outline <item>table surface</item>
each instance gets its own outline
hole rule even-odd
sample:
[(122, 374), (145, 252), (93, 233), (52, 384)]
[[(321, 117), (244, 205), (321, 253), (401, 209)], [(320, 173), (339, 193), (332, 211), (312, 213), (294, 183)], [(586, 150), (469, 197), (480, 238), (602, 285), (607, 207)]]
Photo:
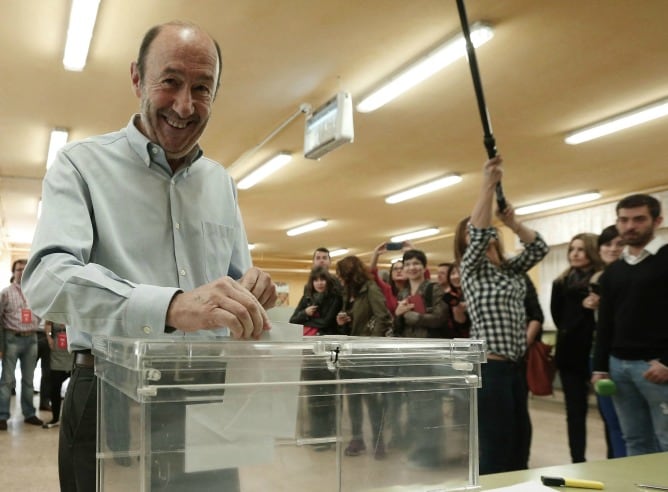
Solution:
[[(658, 492), (652, 489), (639, 488), (634, 484), (638, 483), (662, 485), (668, 487), (668, 452), (576, 464), (562, 465), (480, 476), (480, 482), (483, 490), (490, 490), (500, 487), (505, 487), (524, 482), (533, 481), (540, 485), (540, 475), (600, 481), (604, 483), (604, 490), (611, 492), (634, 492), (639, 491)], [(555, 490), (572, 491), (584, 491), (590, 489), (568, 488), (563, 487)]]

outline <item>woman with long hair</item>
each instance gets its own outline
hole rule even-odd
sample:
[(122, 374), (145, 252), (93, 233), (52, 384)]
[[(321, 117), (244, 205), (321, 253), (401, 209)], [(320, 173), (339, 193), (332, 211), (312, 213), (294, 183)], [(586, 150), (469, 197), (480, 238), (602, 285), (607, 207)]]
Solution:
[(407, 281), (403, 273), (403, 260), (398, 260), (392, 263), (390, 269), (388, 283), (379, 277), (377, 265), (379, 256), (387, 251), (387, 242), (384, 242), (375, 247), (370, 262), (370, 270), (373, 277), (385, 297), (388, 310), (393, 314), (397, 306), (397, 297), (399, 293), (404, 287)]
[(496, 186), (500, 182), (503, 172), (501, 156), (487, 160), (483, 168), (482, 188), (470, 217), (460, 221), (455, 234), (455, 260), (460, 267), (463, 291), (471, 321), (471, 338), (486, 339), (488, 350), (487, 363), (481, 366), (482, 388), (478, 390), (479, 449), (480, 458), (479, 467), (481, 474), (527, 469), (531, 434), (531, 427), (528, 409), (526, 375), (523, 360), (526, 349), (526, 313), (524, 303), (527, 288), (524, 274), (547, 254), (548, 246), (537, 232), (528, 228), (516, 219), (513, 208), (509, 205), (497, 214), (502, 223), (512, 231), (524, 245), (524, 250), (510, 260), (504, 257), (497, 229), (492, 226), (492, 210)]
[(445, 290), (444, 296), (444, 300), (450, 307), (452, 316), (450, 318), (451, 330), (455, 338), (469, 338), (471, 322), (467, 309), (467, 305), (462, 290), (460, 269), (458, 263), (451, 263), (447, 268), (447, 274), (446, 272), (448, 286)]
[[(291, 323), (303, 325), (303, 336), (332, 335), (338, 333), (338, 327), (336, 317), (341, 308), (342, 302), (338, 282), (334, 276), (329, 273), (326, 267), (320, 266), (312, 269), (305, 287), (303, 296), (290, 319)], [(331, 388), (325, 385), (308, 385), (307, 389), (309, 396), (308, 416), (310, 437), (318, 439), (331, 437), (336, 435), (336, 405), (334, 396), (330, 395)], [(307, 381), (330, 380), (332, 375), (327, 368), (307, 366), (303, 370), (303, 379)], [(315, 445), (315, 451), (325, 451), (332, 448), (331, 442), (320, 442)]]
[[(603, 396), (596, 394), (597, 402), (600, 414), (603, 418), (604, 424), (608, 458), (617, 458), (627, 456), (626, 446), (617, 414), (610, 396)], [(623, 249), (622, 240), (615, 225), (611, 225), (602, 230), (597, 240), (599, 255), (606, 267), (619, 259)], [(592, 309), (597, 317), (600, 300), (598, 279), (603, 272), (599, 271), (592, 275), (590, 283), (590, 293), (583, 301), (583, 306), (588, 309)]]
[[(336, 318), (337, 324), (344, 333), (355, 336), (384, 336), (390, 332), (392, 323), (391, 315), (385, 304), (385, 299), (369, 270), (356, 256), (348, 256), (337, 262), (336, 271), (343, 287), (343, 309)], [(352, 438), (345, 450), (345, 456), (357, 456), (366, 450), (363, 434), (363, 400), (368, 410), (372, 431), (374, 457), (380, 459), (385, 457), (385, 446), (382, 433), (382, 422), (383, 404), (382, 395), (370, 393), (360, 394), (354, 390), (348, 396), (348, 406), (352, 429)], [(355, 372), (354, 377), (360, 377), (359, 373)]]
[(342, 303), (341, 294), (335, 277), (329, 273), (325, 267), (315, 267), (311, 272), (301, 300), (290, 319), (290, 323), (300, 324), (304, 326), (304, 336), (337, 334), (338, 330), (336, 321), (336, 317), (341, 308)]
[(594, 312), (583, 307), (583, 302), (589, 293), (589, 286), (592, 276), (598, 271), (602, 270), (603, 264), (598, 253), (597, 234), (582, 233), (574, 236), (569, 243), (567, 255), (569, 265), (553, 283), (551, 299), (551, 312), (553, 321), (557, 329), (556, 354), (555, 359), (561, 382), (565, 401), (569, 444), (572, 463), (585, 462), (587, 401), (590, 388), (590, 358), (595, 327)]

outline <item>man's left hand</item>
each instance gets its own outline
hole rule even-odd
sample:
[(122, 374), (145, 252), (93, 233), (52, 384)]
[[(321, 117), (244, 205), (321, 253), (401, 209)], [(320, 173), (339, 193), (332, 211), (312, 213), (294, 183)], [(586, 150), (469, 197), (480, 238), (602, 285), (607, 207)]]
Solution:
[(274, 307), (277, 297), (276, 287), (269, 274), (255, 267), (251, 267), (239, 280), (239, 284), (249, 290), (260, 303), (264, 309), (268, 309)]
[(658, 384), (664, 384), (668, 383), (668, 367), (664, 365), (658, 360), (649, 360), (649, 368), (643, 375), (644, 378), (651, 382)]

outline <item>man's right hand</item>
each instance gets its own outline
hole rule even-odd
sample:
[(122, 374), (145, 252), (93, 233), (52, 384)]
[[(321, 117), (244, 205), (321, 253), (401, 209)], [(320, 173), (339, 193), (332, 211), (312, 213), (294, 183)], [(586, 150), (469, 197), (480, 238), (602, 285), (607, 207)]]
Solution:
[(242, 339), (257, 339), (263, 331), (270, 329), (270, 322), (265, 310), (252, 293), (238, 282), (229, 277), (223, 277), (213, 282), (206, 284), (188, 292), (179, 293), (174, 296), (168, 308), (166, 324), (178, 330), (189, 332), (205, 329), (214, 329), (224, 327), (228, 327), (233, 338)]
[(592, 374), (591, 379), (590, 381), (592, 385), (595, 385), (599, 380), (606, 379), (610, 379), (609, 374), (606, 372), (596, 372)]

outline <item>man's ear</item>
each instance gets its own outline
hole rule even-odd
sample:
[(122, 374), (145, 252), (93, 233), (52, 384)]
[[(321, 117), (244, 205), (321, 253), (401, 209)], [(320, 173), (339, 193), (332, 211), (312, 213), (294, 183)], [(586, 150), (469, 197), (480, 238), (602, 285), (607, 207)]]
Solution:
[(137, 63), (133, 61), (130, 68), (131, 78), (132, 83), (134, 91), (137, 97), (141, 97), (141, 83), (139, 71), (137, 65)]
[(655, 228), (656, 229), (658, 229), (661, 225), (663, 221), (663, 217), (661, 216), (660, 216), (656, 218), (654, 222)]

